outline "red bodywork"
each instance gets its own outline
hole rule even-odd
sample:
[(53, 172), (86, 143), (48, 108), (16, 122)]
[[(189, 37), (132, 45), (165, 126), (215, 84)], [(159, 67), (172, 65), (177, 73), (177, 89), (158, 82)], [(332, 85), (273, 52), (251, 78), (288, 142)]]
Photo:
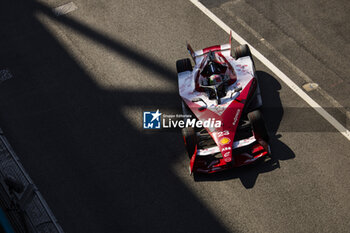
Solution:
[[(188, 99), (184, 98), (183, 99), (195, 116), (200, 120), (206, 120), (212, 118), (222, 121), (222, 125), (213, 132), (206, 128), (206, 129), (213, 139), (221, 151), (222, 158), (214, 158), (210, 160), (202, 156), (197, 156), (197, 145), (194, 153), (191, 157), (190, 162), (190, 172), (208, 173), (212, 173), (225, 170), (234, 167), (246, 165), (269, 153), (265, 143), (260, 144), (257, 140), (245, 147), (243, 152), (242, 149), (233, 149), (233, 144), (238, 124), (244, 110), (244, 107), (255, 90), (257, 83), (257, 79), (253, 76), (251, 80), (240, 93), (238, 97), (231, 102), (225, 109), (223, 113), (220, 115), (215, 112), (210, 110), (210, 108), (201, 109), (199, 104)], [(216, 51), (216, 54), (222, 57), (228, 69), (225, 73), (230, 73), (230, 77), (234, 83), (236, 80), (236, 75), (231, 65), (221, 53), (220, 50), (220, 46), (214, 46), (203, 49), (204, 54), (210, 51)], [(201, 91), (198, 86), (198, 79), (200, 75), (199, 72), (195, 76), (195, 87), (196, 91)]]

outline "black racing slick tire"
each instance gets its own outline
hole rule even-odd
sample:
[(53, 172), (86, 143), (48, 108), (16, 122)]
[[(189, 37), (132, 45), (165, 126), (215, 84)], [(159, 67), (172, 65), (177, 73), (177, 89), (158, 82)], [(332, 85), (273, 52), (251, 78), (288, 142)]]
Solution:
[(247, 44), (245, 44), (235, 47), (230, 46), (233, 47), (230, 49), (232, 49), (231, 51), (231, 55), (235, 57), (236, 61), (239, 58), (247, 56), (250, 56), (252, 59), (252, 56), (249, 48)]
[(195, 151), (195, 149), (197, 142), (197, 138), (196, 133), (194, 129), (190, 127), (186, 127), (182, 129), (182, 133), (184, 140), (185, 145), (189, 158), (191, 158)]
[(192, 71), (192, 66), (191, 62), (189, 58), (185, 58), (187, 59), (182, 59), (177, 61), (176, 63), (177, 73), (180, 73), (186, 71)]
[(256, 139), (259, 140), (261, 139), (268, 143), (269, 139), (269, 138), (265, 124), (262, 114), (260, 110), (255, 110), (253, 111), (248, 113), (247, 116), (249, 120)]

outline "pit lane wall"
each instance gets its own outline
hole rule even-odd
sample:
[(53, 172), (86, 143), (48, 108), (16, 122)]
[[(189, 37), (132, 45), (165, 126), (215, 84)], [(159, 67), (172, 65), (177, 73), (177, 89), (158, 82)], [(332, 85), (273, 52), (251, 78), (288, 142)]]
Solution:
[[(3, 134), (3, 132), (0, 127), (0, 206), (5, 211), (10, 222), (16, 232), (41, 233), (62, 233), (64, 232), (37, 188), (28, 175), (21, 164), (19, 159)], [(8, 177), (24, 185), (23, 191), (19, 193), (11, 192), (5, 181)]]

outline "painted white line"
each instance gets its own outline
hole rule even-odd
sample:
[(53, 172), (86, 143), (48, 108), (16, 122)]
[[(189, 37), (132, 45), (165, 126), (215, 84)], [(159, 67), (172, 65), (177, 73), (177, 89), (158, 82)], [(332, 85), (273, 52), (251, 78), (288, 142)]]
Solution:
[(253, 55), (259, 60), (268, 68), (280, 79), (287, 85), (299, 96), (313, 108), (332, 125), (345, 137), (350, 141), (350, 131), (348, 130), (342, 125), (332, 116), (326, 111), (316, 102), (309, 96), (299, 87), (286, 75), (279, 69), (273, 64), (264, 56), (233, 30), (214, 14), (201, 3), (197, 0), (190, 0), (191, 4), (192, 3), (227, 33), (230, 34), (230, 31), (232, 31), (232, 36), (238, 43), (243, 44), (248, 44)]
[(54, 8), (53, 11), (57, 16), (66, 14), (75, 10), (78, 8), (73, 2), (70, 2), (68, 3), (58, 7)]
[(5, 69), (4, 70), (0, 70), (0, 83), (1, 83), (9, 79), (13, 78), (13, 76), (9, 70)]

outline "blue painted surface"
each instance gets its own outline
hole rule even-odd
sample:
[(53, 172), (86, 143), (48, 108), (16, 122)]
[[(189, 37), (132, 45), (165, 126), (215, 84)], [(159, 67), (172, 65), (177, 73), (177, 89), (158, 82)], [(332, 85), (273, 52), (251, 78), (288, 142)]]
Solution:
[(14, 233), (14, 231), (7, 218), (5, 213), (4, 212), (2, 208), (0, 208), (0, 223), (1, 227), (5, 230), (5, 233)]

